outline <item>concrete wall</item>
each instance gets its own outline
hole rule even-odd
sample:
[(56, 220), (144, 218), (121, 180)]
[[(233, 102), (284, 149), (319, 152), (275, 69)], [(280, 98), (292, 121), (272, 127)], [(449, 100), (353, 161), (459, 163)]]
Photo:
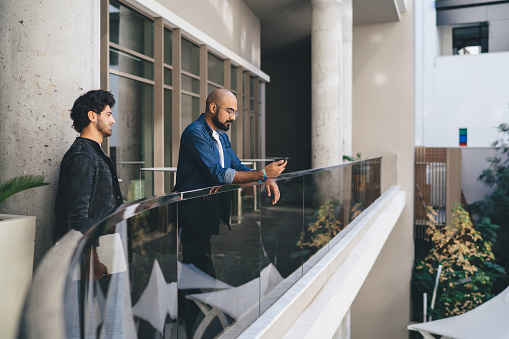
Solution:
[(0, 139), (0, 182), (22, 174), (43, 174), (51, 185), (23, 192), (9, 199), (0, 206), (0, 213), (36, 216), (35, 265), (51, 245), (54, 219), (54, 202), (57, 185), (57, 173), (62, 157), (76, 136), (68, 113), (75, 99), (86, 90), (99, 88), (99, 67), (100, 13), (98, 1), (68, 2), (64, 7), (59, 0), (46, 0), (42, 2), (33, 2), (10, 0), (1, 0), (0, 5)]
[(252, 64), (259, 68), (261, 64), (260, 43), (260, 21), (241, 0), (187, 0), (183, 1), (167, 0), (158, 0), (159, 3), (214, 39)]
[(407, 11), (401, 15), (401, 22), (354, 26), (353, 39), (353, 153), (361, 152), (363, 158), (393, 153), (397, 154), (397, 182), (406, 193), (406, 207), (352, 306), (352, 338), (408, 338), (406, 327), (410, 319), (410, 284), (413, 261), (413, 231), (414, 137), (414, 1), (408, 1)]

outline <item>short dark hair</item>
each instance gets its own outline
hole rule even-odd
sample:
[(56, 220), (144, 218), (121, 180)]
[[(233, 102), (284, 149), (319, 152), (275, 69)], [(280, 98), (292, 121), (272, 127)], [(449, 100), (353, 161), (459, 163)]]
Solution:
[(90, 121), (88, 117), (88, 112), (92, 111), (100, 114), (108, 104), (111, 109), (115, 104), (115, 100), (113, 95), (111, 92), (103, 90), (91, 90), (79, 97), (75, 102), (70, 112), (70, 116), (73, 121), (72, 127), (79, 133), (81, 133), (83, 129), (89, 125)]

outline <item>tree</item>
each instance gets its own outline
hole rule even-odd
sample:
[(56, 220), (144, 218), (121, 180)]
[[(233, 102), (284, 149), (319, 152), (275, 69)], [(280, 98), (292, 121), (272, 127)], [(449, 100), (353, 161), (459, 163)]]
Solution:
[[(480, 231), (475, 229), (468, 213), (461, 205), (457, 204), (453, 210), (453, 217), (451, 226), (439, 227), (435, 219), (438, 214), (429, 207), (428, 212), (428, 227), (426, 232), (432, 244), (429, 254), (415, 267), (413, 283), (418, 294), (427, 293), (431, 295), (434, 287), (438, 266), (442, 264), (442, 272), (439, 282), (435, 309), (428, 312), (436, 319), (462, 314), (472, 309), (493, 297), (492, 289), (495, 282), (505, 271), (502, 267), (494, 263), (495, 257), (492, 251), (492, 243), (481, 235)], [(483, 226), (488, 234), (495, 234), (496, 227), (485, 220)]]
[[(509, 253), (507, 246), (509, 239), (509, 124), (505, 123), (498, 126), (500, 137), (492, 145), (497, 149), (502, 151), (502, 156), (488, 159), (490, 166), (482, 172), (478, 179), (488, 187), (492, 188), (492, 192), (486, 195), (482, 200), (474, 202), (466, 207), (471, 214), (476, 224), (481, 227), (481, 232), (483, 232), (482, 223), (489, 222), (501, 226), (497, 233), (497, 238), (492, 240), (494, 243), (493, 250), (497, 259), (497, 263), (504, 267), (506, 272), (509, 272)], [(509, 285), (509, 277), (506, 274), (495, 289), (499, 292)]]

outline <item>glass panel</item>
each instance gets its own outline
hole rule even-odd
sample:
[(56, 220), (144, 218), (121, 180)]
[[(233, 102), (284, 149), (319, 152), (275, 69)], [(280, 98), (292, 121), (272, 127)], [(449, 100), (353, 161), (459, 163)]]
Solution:
[(250, 97), (253, 98), (254, 98), (254, 92), (255, 88), (254, 85), (255, 87), (254, 77), (250, 77)]
[(182, 90), (188, 91), (193, 93), (200, 94), (200, 81), (194, 78), (185, 75), (181, 75), (181, 86)]
[[(164, 93), (164, 167), (172, 167), (172, 91), (165, 88)], [(165, 172), (164, 175), (164, 182), (165, 186), (164, 193), (171, 193), (174, 185), (174, 177), (173, 173)]]
[(256, 148), (256, 129), (255, 116), (252, 114), (250, 114), (250, 158), (256, 158), (255, 150)]
[[(341, 237), (341, 233), (355, 210), (355, 201), (363, 201), (365, 209), (379, 193), (380, 181), (380, 158), (316, 172), (276, 180), (282, 197), (274, 206), (262, 184), (229, 191), (232, 187), (224, 187), (217, 193), (207, 196), (208, 190), (183, 193), (184, 200), (180, 200), (180, 194), (143, 200), (112, 216), (84, 235), (72, 230), (65, 238), (69, 241), (82, 241), (78, 249), (79, 260), (69, 270), (65, 286), (64, 324), (67, 337), (85, 338), (92, 337), (124, 337), (128, 332), (139, 338), (213, 338), (222, 334), (228, 338), (236, 338), (289, 288)], [(219, 221), (220, 217), (231, 220), (231, 227)], [(256, 163), (253, 168), (262, 168), (266, 163)]]
[[(245, 196), (253, 197), (253, 186), (240, 190), (215, 194), (206, 199), (199, 197), (178, 203), (178, 222), (180, 238), (179, 259), (183, 274), (186, 267), (193, 267), (198, 278), (190, 279), (182, 274), (179, 278), (179, 305), (187, 311), (179, 320), (184, 324), (187, 338), (214, 338), (229, 326), (228, 337), (235, 337), (234, 332), (240, 333), (239, 326), (243, 329), (259, 316), (260, 282), (260, 212), (252, 210), (252, 203), (249, 211), (233, 220), (231, 228), (218, 220), (220, 211), (227, 209), (230, 201), (240, 199)], [(271, 283), (263, 292), (280, 281), (274, 276), (271, 266), (261, 274), (264, 280), (268, 274), (273, 280), (267, 281)], [(220, 319), (215, 323), (204, 320), (216, 315)], [(196, 211), (202, 211), (197, 215)]]
[(124, 199), (130, 201), (153, 195), (152, 180), (150, 176), (146, 178), (140, 171), (140, 167), (153, 167), (153, 86), (136, 81), (110, 74), (110, 88), (116, 99), (116, 105), (111, 109), (116, 123), (113, 127), (113, 133), (110, 139), (110, 153), (112, 160), (116, 163), (118, 176), (121, 180), (120, 185)]
[(198, 118), (200, 114), (199, 102), (199, 98), (183, 94), (182, 93), (181, 100), (181, 130), (184, 130), (187, 126)]
[(215, 89), (221, 88), (222, 87), (213, 86), (215, 85), (208, 84), (207, 89), (207, 95), (209, 94)]
[[(263, 312), (272, 304), (290, 287), (302, 276), (302, 260), (303, 248), (301, 238), (303, 231), (303, 177), (298, 177), (290, 179), (281, 179), (277, 180), (277, 184), (281, 193), (280, 201), (275, 205), (272, 204), (271, 198), (267, 196), (267, 193), (263, 184), (261, 185), (262, 189), (260, 194), (261, 202), (261, 229), (262, 253), (261, 258), (262, 266), (273, 265), (274, 276), (276, 272), (284, 279), (277, 288), (265, 294), (261, 304), (261, 312)], [(265, 163), (261, 163), (259, 168), (265, 167)]]
[(154, 208), (130, 218), (113, 224), (100, 233), (96, 231), (93, 237), (88, 237), (86, 246), (77, 265), (70, 271), (65, 290), (65, 323), (66, 337), (87, 338), (96, 338), (107, 337), (124, 338), (126, 331), (138, 338), (172, 337), (176, 337), (178, 309), (177, 267), (176, 234), (177, 227), (170, 221), (175, 219), (172, 214), (172, 205)]
[(224, 61), (221, 59), (209, 53), (208, 54), (208, 80), (211, 81), (220, 85), (224, 85)]
[(326, 246), (330, 238), (330, 234), (329, 229), (334, 222), (333, 215), (336, 203), (331, 197), (329, 192), (331, 183), (329, 172), (320, 172), (304, 177), (304, 229), (301, 237), (303, 252), (303, 272), (305, 273), (321, 258), (326, 254)]
[(167, 85), (172, 86), (172, 69), (166, 68), (165, 66), (164, 71), (164, 84)]
[(237, 68), (233, 66), (231, 66), (231, 88), (233, 91), (237, 91)]
[(250, 110), (253, 111), (255, 107), (255, 102), (252, 98), (250, 101)]
[(165, 28), (164, 31), (164, 63), (171, 65), (172, 65), (172, 31), (169, 31), (171, 30)]
[(137, 57), (133, 55), (114, 48), (110, 46), (110, 67), (115, 70), (145, 78), (150, 80), (154, 80), (154, 68), (153, 63)]
[(199, 76), (199, 65), (200, 61), (199, 56), (199, 46), (198, 46), (183, 38), (181, 48), (181, 64), (182, 70), (189, 72), (195, 75)]
[[(230, 129), (230, 140), (232, 148), (234, 152), (238, 153), (237, 136), (237, 132), (238, 118), (233, 122)], [(239, 116), (241, 113), (242, 112), (239, 112)]]
[(111, 0), (109, 8), (110, 12), (109, 16), (110, 24), (110, 41), (117, 44), (153, 58), (153, 22), (142, 15), (134, 11), (128, 7), (114, 0)]

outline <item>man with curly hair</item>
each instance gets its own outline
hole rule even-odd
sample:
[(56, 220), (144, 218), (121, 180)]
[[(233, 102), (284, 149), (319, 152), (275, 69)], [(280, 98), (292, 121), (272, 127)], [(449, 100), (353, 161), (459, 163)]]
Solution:
[(101, 148), (102, 138), (112, 136), (112, 126), (115, 122), (111, 109), (115, 104), (114, 96), (110, 92), (102, 90), (92, 90), (80, 96), (75, 102), (70, 112), (70, 116), (73, 121), (73, 127), (79, 135), (64, 156), (61, 163), (55, 207), (56, 217), (56, 223), (54, 233), (55, 242), (69, 230), (74, 229), (83, 233), (122, 204), (122, 198), (117, 175), (112, 161)]

